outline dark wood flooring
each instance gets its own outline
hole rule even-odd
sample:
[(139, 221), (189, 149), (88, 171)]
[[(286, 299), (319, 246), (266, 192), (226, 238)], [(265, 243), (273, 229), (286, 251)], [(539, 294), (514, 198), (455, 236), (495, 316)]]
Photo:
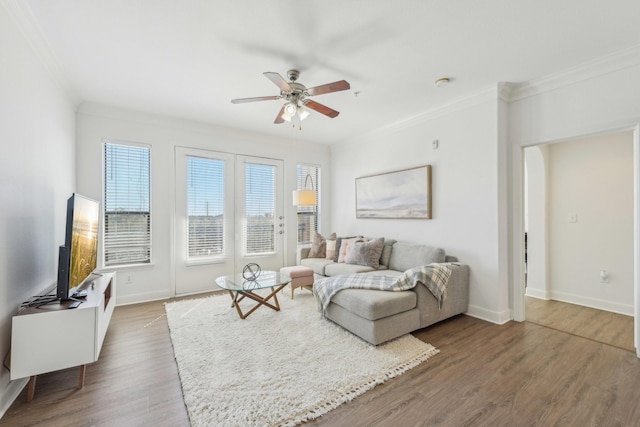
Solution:
[[(640, 361), (633, 352), (528, 322), (498, 325), (461, 315), (413, 334), (441, 349), (439, 354), (403, 375), (377, 387), (309, 424), (330, 426), (640, 426)], [(72, 369), (39, 376), (34, 401), (26, 403), (26, 389), (0, 420), (2, 426), (187, 426), (189, 422), (182, 395), (162, 301), (137, 305), (117, 307), (106, 337), (100, 360), (87, 368), (85, 388), (76, 390), (78, 369)]]

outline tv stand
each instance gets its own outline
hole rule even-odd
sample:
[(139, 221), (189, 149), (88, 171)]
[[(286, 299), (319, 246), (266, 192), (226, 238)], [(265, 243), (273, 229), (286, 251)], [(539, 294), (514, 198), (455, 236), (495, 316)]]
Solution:
[(69, 300), (36, 307), (26, 308), (13, 317), (12, 326), (10, 380), (30, 377), (27, 392), (27, 402), (34, 398), (37, 375), (78, 366), (81, 368), (78, 383), (79, 390), (83, 387), (87, 364), (97, 361), (115, 305), (116, 273), (106, 273), (94, 280), (95, 286), (88, 286), (86, 298), (80, 306), (72, 310), (66, 309), (73, 301)]

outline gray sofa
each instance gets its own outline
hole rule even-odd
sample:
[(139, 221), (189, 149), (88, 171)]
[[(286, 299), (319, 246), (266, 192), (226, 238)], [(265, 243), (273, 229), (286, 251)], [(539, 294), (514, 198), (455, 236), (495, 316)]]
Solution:
[[(448, 283), (447, 296), (440, 309), (436, 299), (425, 286), (419, 284), (412, 290), (396, 292), (362, 289), (344, 289), (335, 295), (326, 309), (325, 316), (329, 319), (370, 343), (376, 345), (467, 311), (469, 298), (469, 266), (456, 263)], [(412, 243), (397, 242), (393, 241), (386, 241), (380, 260), (380, 265), (377, 269), (367, 266), (335, 262), (331, 259), (308, 257), (310, 247), (301, 247), (298, 252), (298, 264), (313, 269), (317, 280), (325, 276), (357, 273), (396, 276), (411, 268), (436, 262), (456, 262), (457, 258), (446, 255), (443, 249)]]

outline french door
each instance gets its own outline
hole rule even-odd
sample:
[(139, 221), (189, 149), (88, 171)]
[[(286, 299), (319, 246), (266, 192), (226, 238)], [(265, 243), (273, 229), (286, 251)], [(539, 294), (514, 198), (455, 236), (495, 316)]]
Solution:
[(248, 262), (255, 262), (265, 269), (278, 269), (284, 264), (284, 237), (282, 161), (210, 151), (176, 147), (176, 203), (175, 226), (175, 294), (189, 294), (217, 289), (215, 277), (240, 271)]
[(238, 238), (236, 242), (236, 269), (240, 271), (247, 263), (257, 263), (264, 270), (277, 270), (284, 265), (284, 225), (282, 160), (269, 159), (244, 156), (237, 156), (236, 167), (237, 190), (236, 205), (236, 231)]

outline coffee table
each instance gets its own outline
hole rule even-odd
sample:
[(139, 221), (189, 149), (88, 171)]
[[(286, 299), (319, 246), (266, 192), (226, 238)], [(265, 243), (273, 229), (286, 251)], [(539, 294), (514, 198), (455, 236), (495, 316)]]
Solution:
[[(241, 273), (219, 277), (215, 280), (217, 285), (228, 291), (232, 299), (232, 304), (236, 309), (241, 319), (245, 319), (261, 306), (266, 306), (276, 311), (280, 311), (280, 306), (276, 294), (284, 288), (291, 280), (290, 276), (274, 271), (261, 271), (257, 276), (255, 280), (246, 280)], [(244, 314), (239, 304), (246, 297), (258, 303)], [(262, 289), (271, 289), (270, 293), (265, 296), (253, 292)], [(273, 304), (268, 301), (273, 299)]]

